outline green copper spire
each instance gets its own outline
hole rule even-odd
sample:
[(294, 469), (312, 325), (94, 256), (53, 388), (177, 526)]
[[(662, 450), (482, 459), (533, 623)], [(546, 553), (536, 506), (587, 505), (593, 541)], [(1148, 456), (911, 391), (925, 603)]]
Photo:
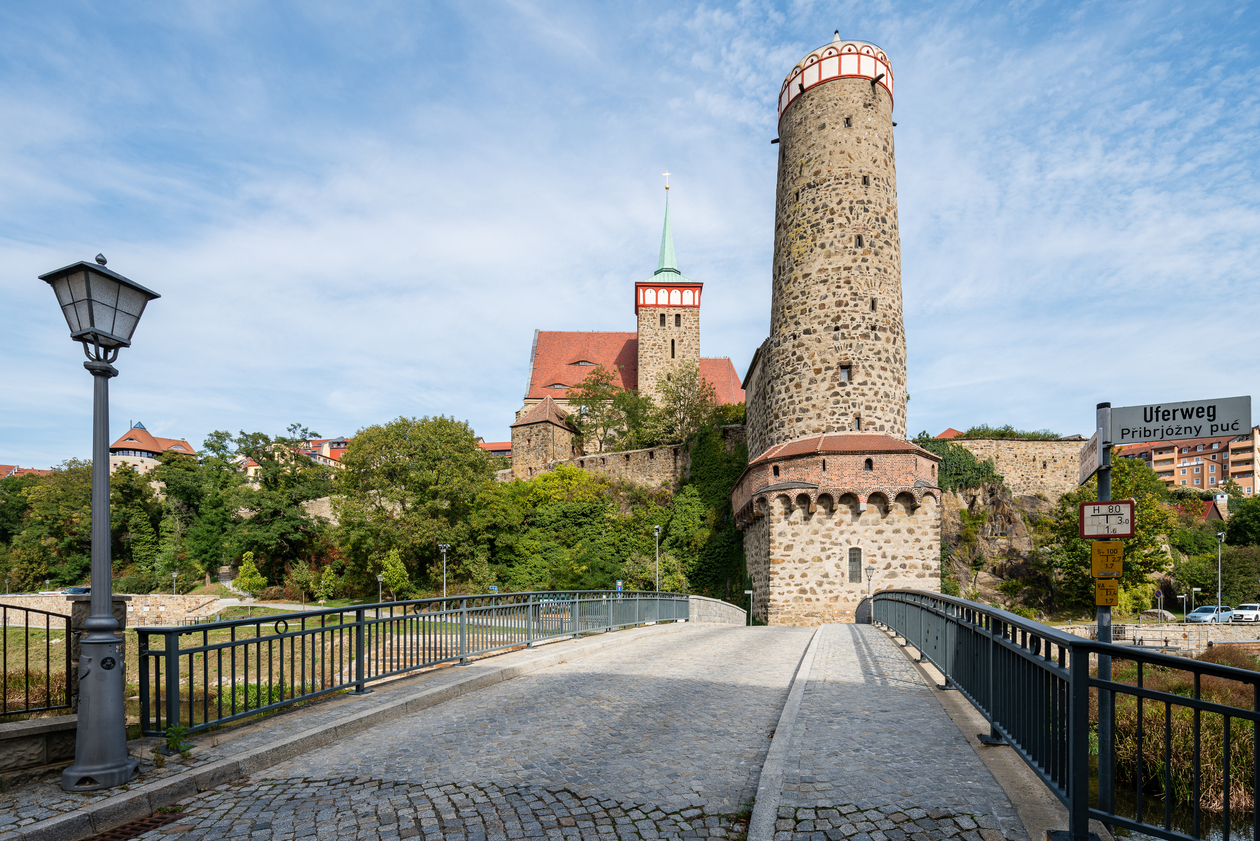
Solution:
[(676, 274), (681, 274), (676, 264), (676, 258), (669, 218), (668, 186), (666, 186), (666, 202), (665, 217), (658, 264), (658, 268), (654, 274), (658, 275), (663, 272), (672, 272)]

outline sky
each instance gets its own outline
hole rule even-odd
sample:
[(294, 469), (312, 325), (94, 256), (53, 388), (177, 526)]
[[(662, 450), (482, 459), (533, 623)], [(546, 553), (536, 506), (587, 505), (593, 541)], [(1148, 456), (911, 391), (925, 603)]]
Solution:
[(896, 151), (911, 434), (984, 424), (1090, 435), (1095, 407), (1252, 395), (1260, 382), (1260, 7), (1243, 2), (677, 2), (149, 2), (45, 2), (0, 4), (0, 464), (43, 467), (91, 455), (91, 378), (41, 273), (104, 253), (112, 269), (161, 294), (149, 307), (111, 382), (111, 438), (139, 420), (155, 435), (200, 442), (211, 430), (281, 433), (294, 422), (331, 437), (397, 418), (443, 415), (466, 421), (488, 441), (505, 440), (525, 392), (533, 330), (634, 330), (633, 284), (655, 270), (667, 172), (678, 265), (688, 278), (705, 283), (701, 354), (730, 357), (741, 377), (769, 327), (778, 90), (795, 62), (839, 33), (886, 49), (896, 77)]

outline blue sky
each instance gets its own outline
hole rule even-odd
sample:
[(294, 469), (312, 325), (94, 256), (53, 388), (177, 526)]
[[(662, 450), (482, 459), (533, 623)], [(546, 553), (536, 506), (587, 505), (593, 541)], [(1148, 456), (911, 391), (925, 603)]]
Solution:
[(0, 462), (43, 467), (90, 454), (91, 382), (41, 273), (104, 251), (111, 267), (158, 292), (112, 380), (112, 435), (139, 419), (155, 434), (200, 441), (212, 429), (280, 432), (293, 421), (334, 436), (397, 417), (443, 414), (466, 420), (488, 440), (503, 440), (524, 394), (533, 329), (633, 330), (632, 285), (654, 270), (663, 206), (661, 173), (668, 169), (679, 267), (705, 285), (702, 354), (732, 357), (740, 375), (768, 330), (778, 88), (795, 61), (839, 32), (886, 48), (896, 75), (897, 163), (912, 433), (985, 423), (1088, 434), (1096, 401), (1118, 405), (1254, 394), (1260, 378), (1259, 10), (1249, 3), (696, 3), (650, 2), (69, 3), (51, 2), (0, 5), (0, 429)]

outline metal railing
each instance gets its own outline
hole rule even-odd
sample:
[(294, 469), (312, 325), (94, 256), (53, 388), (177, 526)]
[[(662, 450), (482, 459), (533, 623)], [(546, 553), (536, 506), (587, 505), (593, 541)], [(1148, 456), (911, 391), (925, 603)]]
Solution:
[[(989, 739), (1006, 741), (1068, 809), (1071, 841), (1087, 841), (1089, 820), (1165, 839), (1202, 839), (1205, 824), (1226, 841), (1240, 811), (1250, 812), (1249, 836), (1260, 823), (1260, 740), (1255, 737), (1260, 717), (1260, 672), (1075, 637), (1002, 610), (944, 595), (912, 591), (886, 591), (873, 596), (873, 621), (894, 631), (945, 675), (946, 687), (959, 690), (991, 724)], [(1202, 698), (1205, 678), (1246, 698), (1250, 708), (1221, 704)], [(1101, 658), (1110, 658), (1114, 668), (1111, 680), (1099, 679), (1090, 667)], [(1098, 709), (1108, 711), (1100, 727)]]
[[(0, 661), (3, 665), (3, 696), (0, 700), (0, 717), (52, 711), (71, 708), (71, 616), (36, 609), (0, 604), (0, 633), (4, 634), (0, 647)], [(61, 673), (54, 672), (54, 666), (60, 666)]]
[(604, 591), (579, 591), (481, 595), (359, 605), (166, 628), (138, 627), (139, 715), (143, 735), (162, 735), (173, 726), (192, 733), (339, 691), (370, 692), (369, 683), (445, 663), (466, 662), (471, 657), (548, 640), (654, 622), (688, 620), (689, 600), (684, 594)]

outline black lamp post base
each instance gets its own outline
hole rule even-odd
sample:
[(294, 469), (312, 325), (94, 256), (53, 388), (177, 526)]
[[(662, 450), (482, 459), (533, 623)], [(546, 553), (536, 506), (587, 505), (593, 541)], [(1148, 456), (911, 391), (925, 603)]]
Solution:
[(127, 753), (125, 720), (122, 640), (105, 634), (102, 639), (93, 639), (90, 631), (82, 643), (79, 664), (80, 696), (78, 714), (75, 763), (62, 773), (62, 788), (68, 791), (90, 791), (125, 785), (134, 775), (140, 761)]
[(75, 765), (68, 768), (62, 773), (62, 789), (68, 791), (91, 791), (117, 787), (127, 784), (135, 774), (139, 763), (138, 759), (129, 757), (122, 766), (96, 767)]

